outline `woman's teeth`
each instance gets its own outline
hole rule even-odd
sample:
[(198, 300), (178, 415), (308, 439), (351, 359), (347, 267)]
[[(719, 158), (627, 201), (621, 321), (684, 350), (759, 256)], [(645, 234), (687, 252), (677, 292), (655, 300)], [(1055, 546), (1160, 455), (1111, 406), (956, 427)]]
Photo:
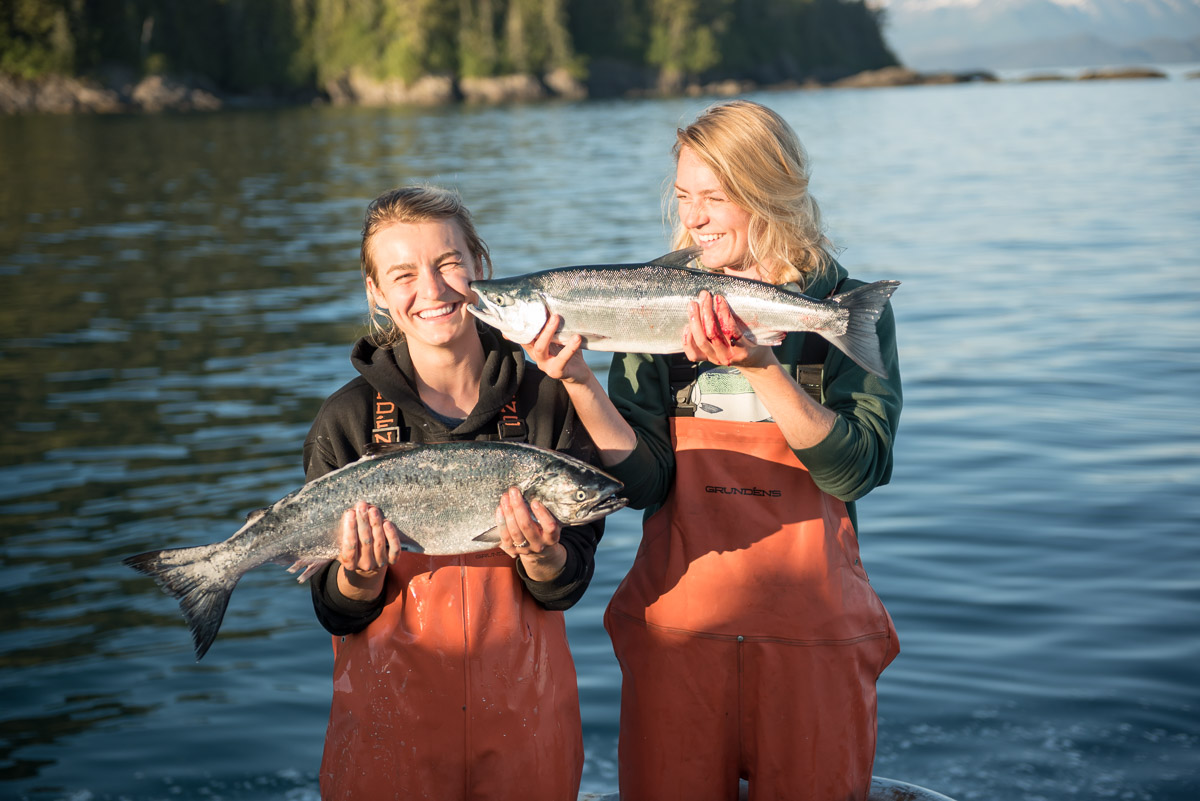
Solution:
[(442, 317), (452, 314), (456, 307), (454, 304), (433, 309), (425, 310), (420, 312), (416, 315), (419, 319), (426, 320), (436, 319)]

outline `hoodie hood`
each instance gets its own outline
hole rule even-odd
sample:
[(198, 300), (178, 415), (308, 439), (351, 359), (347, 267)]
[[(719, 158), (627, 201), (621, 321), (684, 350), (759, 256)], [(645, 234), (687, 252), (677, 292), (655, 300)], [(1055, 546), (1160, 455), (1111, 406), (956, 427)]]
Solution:
[(477, 403), (463, 422), (452, 430), (448, 430), (421, 401), (416, 386), (414, 370), (406, 341), (400, 341), (389, 347), (378, 347), (367, 338), (360, 339), (352, 349), (351, 363), (367, 382), (387, 399), (396, 403), (405, 422), (415, 433), (424, 432), (422, 440), (449, 435), (455, 438), (470, 438), (484, 429), (494, 431), (494, 421), (501, 409), (515, 394), (524, 374), (525, 358), (521, 347), (502, 338), (494, 329), (477, 322), (476, 326), (485, 356)]

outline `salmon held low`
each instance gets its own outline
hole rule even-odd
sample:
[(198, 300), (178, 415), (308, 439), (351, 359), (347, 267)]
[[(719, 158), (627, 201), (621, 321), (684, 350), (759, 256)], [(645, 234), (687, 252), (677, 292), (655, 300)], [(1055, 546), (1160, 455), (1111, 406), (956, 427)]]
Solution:
[(404, 443), (387, 445), (286, 495), (270, 507), (253, 512), (242, 527), (227, 540), (203, 546), (152, 551), (126, 558), (123, 563), (155, 579), (166, 592), (177, 598), (192, 634), (197, 662), (205, 655), (219, 631), (231, 594), (241, 577), (249, 570), (269, 562), (285, 565), (303, 581), (338, 555), (338, 524), (343, 513), (361, 500), (373, 504), (401, 530), (404, 550), (437, 555), (461, 554), (495, 549), (500, 539), (495, 532), (495, 514), (501, 495), (515, 485), (528, 501), (538, 500), (565, 526), (595, 521), (623, 507), (627, 500), (618, 495), (624, 486), (605, 472), (565, 454), (527, 444), (510, 442), (467, 441), (431, 444)]

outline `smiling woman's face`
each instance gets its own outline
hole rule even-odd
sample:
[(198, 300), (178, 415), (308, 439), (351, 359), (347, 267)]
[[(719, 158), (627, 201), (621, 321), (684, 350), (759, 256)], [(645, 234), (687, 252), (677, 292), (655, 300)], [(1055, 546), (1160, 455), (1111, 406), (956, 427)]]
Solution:
[(707, 269), (740, 272), (744, 269), (749, 247), (749, 228), (752, 215), (731, 201), (713, 171), (701, 161), (690, 147), (681, 147), (677, 163), (675, 189), (679, 215), (684, 226), (690, 233), (694, 243), (703, 249), (700, 259)]
[(480, 277), (476, 263), (457, 224), (451, 220), (416, 223), (395, 223), (377, 232), (369, 245), (373, 274), (366, 283), (376, 305), (385, 307), (395, 324), (408, 340), (409, 346), (453, 347), (475, 331), (474, 320), (465, 308), (473, 295), (468, 282)]

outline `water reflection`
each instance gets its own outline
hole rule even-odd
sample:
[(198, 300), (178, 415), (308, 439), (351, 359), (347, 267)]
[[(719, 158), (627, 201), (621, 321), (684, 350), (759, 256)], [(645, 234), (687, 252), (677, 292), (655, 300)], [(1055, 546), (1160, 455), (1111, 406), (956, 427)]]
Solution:
[[(385, 187), (424, 179), (461, 187), (503, 274), (547, 267), (651, 258), (666, 248), (658, 197), (669, 168), (670, 132), (708, 102), (702, 99), (419, 111), (312, 109), (166, 117), (0, 118), (0, 431), (0, 666), (0, 779), (21, 798), (159, 798), (172, 795), (255, 799), (312, 798), (328, 701), (329, 640), (314, 623), (306, 589), (270, 566), (243, 578), (212, 653), (198, 665), (175, 602), (119, 561), (138, 551), (225, 539), (250, 512), (301, 483), (299, 445), (321, 400), (351, 376), (347, 355), (366, 311), (357, 270), (358, 229), (365, 203)], [(904, 651), (882, 680), (879, 771), (966, 799), (1085, 796), (1184, 801), (1198, 792), (1200, 733), (1195, 725), (1196, 581), (1195, 419), (1198, 211), (1192, 195), (1200, 172), (1196, 84), (1161, 82), (1152, 87), (1066, 85), (764, 95), (795, 124), (815, 158), (817, 196), (855, 274), (905, 281), (896, 303), (907, 390), (895, 479), (860, 507), (864, 560), (899, 629)], [(568, 619), (585, 720), (585, 790), (613, 790), (619, 675), (599, 618), (638, 545), (639, 515), (626, 509), (611, 518), (592, 589)]]

